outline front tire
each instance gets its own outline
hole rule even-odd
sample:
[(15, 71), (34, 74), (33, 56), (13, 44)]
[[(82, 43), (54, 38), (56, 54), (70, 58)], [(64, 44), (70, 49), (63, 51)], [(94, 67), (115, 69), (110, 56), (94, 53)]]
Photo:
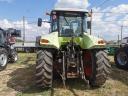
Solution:
[(36, 69), (36, 83), (38, 87), (44, 88), (48, 87), (52, 87), (53, 72), (53, 56), (51, 52), (46, 50), (41, 50), (37, 52), (37, 56)]
[(18, 59), (18, 55), (16, 51), (15, 50), (11, 50), (11, 52), (9, 60), (10, 63), (15, 63)]
[(0, 71), (4, 70), (5, 69), (7, 65), (8, 59), (7, 51), (5, 49), (1, 48), (0, 51)]
[(91, 87), (100, 87), (101, 86), (106, 82), (108, 74), (110, 73), (110, 67), (112, 66), (110, 66), (108, 57), (106, 52), (104, 51), (99, 51), (92, 54), (92, 62), (93, 60), (92, 69), (92, 74), (90, 78), (89, 79), (89, 83)]

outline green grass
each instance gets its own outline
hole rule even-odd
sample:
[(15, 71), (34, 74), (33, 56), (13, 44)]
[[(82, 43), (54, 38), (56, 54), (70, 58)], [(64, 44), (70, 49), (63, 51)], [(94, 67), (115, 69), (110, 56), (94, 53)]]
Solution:
[(31, 54), (20, 53), (19, 56), (19, 60), (17, 63), (13, 64), (9, 64), (6, 70), (1, 72), (0, 75), (0, 86), (1, 84), (0, 91), (0, 96), (127, 96), (128, 92), (128, 71), (121, 70), (115, 67), (114, 63), (113, 58), (112, 56), (109, 57), (112, 65), (112, 71), (105, 85), (100, 88), (93, 89), (89, 88), (85, 82), (79, 79), (73, 79), (67, 80), (66, 85), (67, 85), (65, 90), (61, 81), (62, 80), (54, 80), (54, 87), (52, 92), (51, 89), (40, 89), (36, 87), (35, 82), (35, 75), (34, 77), (35, 71), (35, 66), (36, 54), (33, 53)]

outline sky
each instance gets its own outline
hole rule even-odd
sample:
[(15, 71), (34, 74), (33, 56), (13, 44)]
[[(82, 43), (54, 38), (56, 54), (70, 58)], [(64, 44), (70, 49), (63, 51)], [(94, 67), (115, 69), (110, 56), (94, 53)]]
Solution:
[(92, 31), (93, 35), (98, 36), (105, 39), (106, 40), (117, 40), (118, 35), (120, 35), (121, 26), (123, 25), (125, 26), (123, 29), (123, 37), (128, 36), (128, 0), (0, 0), (0, 27), (5, 28), (9, 28), (11, 27), (23, 30), (23, 23), (22, 19), (24, 15), (25, 17), (26, 23), (25, 21), (26, 27), (26, 39), (35, 39), (35, 36), (41, 35), (49, 32), (49, 29), (50, 25), (46, 23), (43, 23), (43, 26), (40, 28), (37, 27), (37, 18), (42, 16), (43, 20), (48, 20), (48, 16), (45, 15), (46, 12), (50, 12), (51, 9), (63, 7), (68, 8), (80, 8), (89, 10), (92, 9), (93, 11), (93, 18)]

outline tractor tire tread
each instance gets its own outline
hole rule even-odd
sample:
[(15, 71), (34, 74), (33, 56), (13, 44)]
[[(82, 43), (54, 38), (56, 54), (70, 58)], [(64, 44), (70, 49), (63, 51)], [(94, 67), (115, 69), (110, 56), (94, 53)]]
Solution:
[(91, 81), (90, 79), (90, 85), (93, 87), (100, 87), (101, 86), (106, 82), (108, 74), (110, 74), (110, 67), (111, 67), (109, 63), (109, 59), (108, 61), (107, 57), (108, 59), (107, 54), (105, 51), (100, 51), (96, 53), (95, 56), (96, 59), (93, 60), (96, 62), (95, 69), (96, 69), (94, 74), (96, 75), (94, 76), (93, 77)]
[(52, 53), (50, 51), (46, 50), (41, 50), (37, 52), (37, 57), (36, 72), (36, 80), (37, 78), (36, 82), (37, 86), (42, 88), (51, 87), (52, 85), (52, 79), (53, 75), (52, 77), (53, 73), (52, 75), (53, 69), (53, 60)]

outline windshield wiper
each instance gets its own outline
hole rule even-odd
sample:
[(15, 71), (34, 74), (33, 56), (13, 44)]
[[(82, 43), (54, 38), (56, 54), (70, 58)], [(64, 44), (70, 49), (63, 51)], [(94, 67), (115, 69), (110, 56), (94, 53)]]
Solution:
[(64, 18), (66, 22), (68, 25), (69, 26), (70, 26), (68, 21), (67, 20), (65, 16), (64, 17)]

